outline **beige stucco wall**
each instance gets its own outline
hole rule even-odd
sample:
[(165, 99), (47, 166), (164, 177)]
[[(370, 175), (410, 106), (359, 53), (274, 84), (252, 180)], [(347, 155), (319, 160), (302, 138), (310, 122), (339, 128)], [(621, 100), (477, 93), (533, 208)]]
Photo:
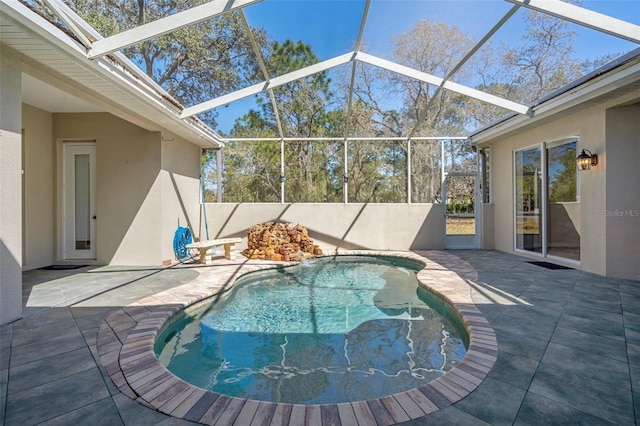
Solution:
[(162, 139), (161, 183), (163, 190), (161, 194), (162, 198), (161, 239), (161, 259), (166, 260), (174, 260), (172, 241), (178, 225), (190, 228), (195, 235), (202, 221), (200, 199), (200, 183), (199, 179), (200, 165), (200, 148), (173, 135), (165, 134)]
[(24, 173), (23, 177), (24, 189), (24, 256), (23, 269), (28, 270), (51, 265), (55, 257), (54, 228), (55, 216), (54, 211), (54, 145), (52, 135), (52, 114), (29, 105), (23, 104), (22, 111), (22, 117), (24, 140)]
[[(595, 107), (573, 114), (567, 115), (559, 119), (532, 127), (513, 136), (502, 138), (491, 143), (491, 159), (492, 201), (494, 205), (494, 240), (496, 249), (506, 252), (514, 252), (514, 230), (513, 151), (538, 145), (543, 142), (550, 142), (575, 135), (579, 137), (579, 149), (586, 148), (595, 153), (602, 153), (605, 148), (605, 120), (603, 107)], [(604, 248), (601, 243), (604, 238), (605, 223), (603, 214), (605, 203), (605, 165), (602, 164), (588, 172), (581, 172), (579, 176), (581, 210), (580, 233), (582, 237), (581, 246), (582, 269), (604, 275), (606, 270)], [(587, 227), (592, 230), (586, 234), (583, 230)]]
[(21, 65), (19, 60), (9, 48), (0, 42), (0, 325), (21, 317), (22, 311), (22, 206), (22, 160), (22, 148), (21, 125), (22, 119), (21, 96)]
[[(637, 268), (640, 263), (637, 244), (640, 226), (636, 217), (627, 218), (622, 225), (614, 225), (618, 219), (606, 215), (607, 210), (626, 206), (627, 210), (638, 209), (640, 177), (634, 158), (640, 157), (640, 145), (638, 140), (640, 117), (637, 113), (637, 106), (612, 113), (610, 109), (622, 104), (627, 104), (640, 98), (640, 90), (614, 100), (572, 113), (565, 113), (530, 126), (514, 134), (478, 144), (491, 147), (491, 168), (493, 215), (493, 224), (483, 225), (486, 230), (493, 225), (495, 249), (506, 252), (514, 252), (513, 152), (525, 148), (575, 135), (579, 137), (579, 150), (585, 148), (599, 155), (599, 164), (588, 171), (579, 171), (580, 204), (579, 216), (575, 210), (575, 206), (571, 206), (568, 213), (581, 237), (581, 260), (580, 269), (603, 275), (640, 279)], [(529, 255), (521, 251), (517, 254)], [(486, 219), (491, 220), (488, 214)]]
[(21, 95), (23, 66), (21, 57), (0, 42), (0, 325), (21, 317), (22, 311), (22, 271), (52, 264), (62, 260), (61, 205), (62, 141), (96, 141), (96, 170), (97, 259), (82, 263), (144, 265), (159, 265), (164, 259), (173, 259), (172, 240), (178, 221), (182, 224), (192, 222), (195, 228), (199, 227), (199, 174), (200, 166), (199, 147), (174, 136), (150, 132), (107, 113), (54, 114), (22, 103)]
[[(207, 203), (206, 208), (210, 239), (226, 237), (240, 237), (245, 240), (242, 247), (246, 247), (246, 236), (248, 228), (258, 223), (274, 221), (299, 223), (309, 230), (310, 235), (325, 252), (331, 252), (337, 248), (354, 249), (395, 249), (399, 250), (418, 249), (443, 249), (445, 227), (443, 206), (439, 204), (275, 204), (261, 204)], [(203, 240), (206, 235), (202, 229)]]
[(480, 244), (481, 249), (491, 250), (495, 248), (495, 207), (493, 203), (481, 203), (481, 212), (480, 235), (481, 239)]
[(640, 168), (637, 163), (640, 156), (640, 102), (635, 104), (609, 109), (606, 114), (607, 129), (606, 131), (607, 149), (606, 161), (611, 165), (606, 172), (606, 188), (607, 194), (605, 215), (606, 225), (606, 245), (607, 275), (632, 279), (640, 280)]
[[(160, 185), (158, 179), (160, 167), (160, 134), (149, 132), (107, 113), (81, 113), (77, 114), (53, 114), (53, 138), (57, 144), (58, 172), (58, 189), (61, 190), (62, 154), (63, 141), (96, 141), (96, 250), (97, 262), (103, 264), (146, 264), (145, 258), (159, 258), (158, 248), (159, 242), (159, 215), (155, 213), (160, 211)], [(58, 211), (57, 229), (62, 230), (61, 197), (58, 197)], [(57, 235), (57, 257), (61, 261), (62, 249), (62, 235)], [(127, 248), (138, 245), (137, 252)]]
[[(66, 140), (94, 140), (96, 144), (96, 169), (97, 263), (121, 265), (158, 265), (164, 260), (173, 259), (172, 239), (179, 220), (182, 226), (197, 216), (198, 208), (199, 147), (170, 135), (164, 138), (160, 133), (148, 131), (107, 113), (83, 113), (79, 114), (53, 114), (53, 138), (57, 144), (58, 159), (62, 157), (62, 143)], [(58, 211), (57, 229), (61, 229), (61, 206), (58, 201)], [(57, 235), (58, 259), (61, 253), (61, 236)], [(62, 167), (59, 161), (58, 170)]]

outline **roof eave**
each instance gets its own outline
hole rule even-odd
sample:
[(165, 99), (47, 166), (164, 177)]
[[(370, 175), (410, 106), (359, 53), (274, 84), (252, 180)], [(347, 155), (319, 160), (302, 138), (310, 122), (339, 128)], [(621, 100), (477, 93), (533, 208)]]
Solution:
[(634, 50), (604, 66), (561, 88), (548, 95), (533, 102), (530, 106), (531, 115), (508, 114), (487, 126), (474, 131), (469, 135), (472, 145), (480, 145), (488, 143), (495, 139), (509, 134), (529, 125), (558, 113), (563, 112), (634, 82), (640, 80), (640, 48)]
[[(148, 117), (141, 117), (149, 121), (154, 121), (157, 126), (170, 132), (179, 134), (190, 142), (204, 148), (220, 148), (225, 145), (217, 133), (196, 117), (181, 120), (180, 116), (184, 108), (173, 101), (170, 95), (162, 90), (149, 84), (143, 77), (133, 74), (130, 70), (129, 64), (120, 63), (110, 58), (102, 58), (94, 60), (88, 60), (86, 48), (59, 28), (40, 16), (24, 5), (19, 2), (0, 0), (0, 6), (2, 14), (29, 31), (32, 36), (38, 37), (43, 41), (62, 52), (78, 65), (123, 91), (129, 96), (161, 113), (167, 119), (170, 124), (160, 123)], [(121, 104), (122, 112), (127, 112), (118, 115), (137, 114)], [(117, 100), (111, 99), (116, 104), (120, 104)], [(77, 83), (82, 86), (82, 82)]]

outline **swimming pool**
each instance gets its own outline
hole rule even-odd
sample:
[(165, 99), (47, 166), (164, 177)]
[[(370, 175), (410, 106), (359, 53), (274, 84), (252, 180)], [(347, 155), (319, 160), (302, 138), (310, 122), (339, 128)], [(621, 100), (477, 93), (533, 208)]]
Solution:
[(199, 387), (227, 395), (264, 401), (307, 404), (324, 404), (373, 399), (419, 387), (441, 376), (456, 365), (465, 355), (469, 337), (456, 315), (417, 283), (416, 273), (425, 265), (411, 260), (378, 256), (340, 256), (335, 259), (326, 257), (303, 263), (296, 266), (249, 274), (240, 278), (232, 290), (219, 299), (203, 302), (186, 310), (166, 327), (156, 340), (155, 349), (158, 358), (173, 374)]

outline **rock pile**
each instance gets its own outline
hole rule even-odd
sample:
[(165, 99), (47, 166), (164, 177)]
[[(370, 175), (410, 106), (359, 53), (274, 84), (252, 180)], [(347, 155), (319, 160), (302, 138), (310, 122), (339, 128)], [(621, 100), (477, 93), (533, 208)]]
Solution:
[(243, 255), (251, 259), (256, 259), (280, 261), (296, 261), (322, 254), (322, 250), (314, 242), (309, 236), (306, 228), (300, 225), (291, 223), (283, 223), (267, 222), (267, 223), (255, 225), (248, 230), (248, 239), (247, 243), (248, 247), (243, 251)]

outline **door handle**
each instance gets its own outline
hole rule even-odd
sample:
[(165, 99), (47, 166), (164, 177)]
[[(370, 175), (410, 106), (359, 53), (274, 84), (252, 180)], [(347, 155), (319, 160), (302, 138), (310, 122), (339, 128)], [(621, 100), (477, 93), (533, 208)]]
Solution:
[(97, 216), (95, 215), (92, 216), (93, 219), (97, 219)]

